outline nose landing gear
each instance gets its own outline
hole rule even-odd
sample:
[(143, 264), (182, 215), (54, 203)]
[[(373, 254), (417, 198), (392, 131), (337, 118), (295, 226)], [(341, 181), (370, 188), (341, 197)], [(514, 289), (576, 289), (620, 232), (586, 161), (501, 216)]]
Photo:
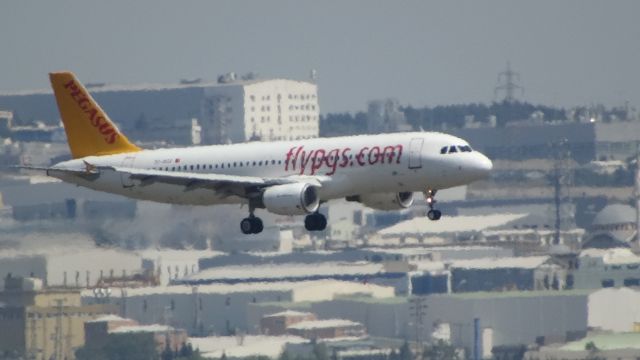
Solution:
[(427, 216), (430, 220), (435, 221), (439, 220), (441, 217), (441, 211), (434, 208), (437, 201), (435, 200), (435, 196), (437, 192), (437, 190), (428, 189), (424, 194), (425, 194), (425, 198), (427, 202), (429, 209), (427, 213)]

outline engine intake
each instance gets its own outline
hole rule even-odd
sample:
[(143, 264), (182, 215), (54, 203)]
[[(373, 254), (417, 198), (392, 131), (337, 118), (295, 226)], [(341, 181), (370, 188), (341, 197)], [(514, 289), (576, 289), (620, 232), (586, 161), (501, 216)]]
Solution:
[(413, 204), (413, 192), (399, 192), (397, 193), (372, 193), (359, 195), (347, 198), (348, 201), (357, 201), (368, 207), (379, 210), (396, 210), (408, 208)]
[(262, 196), (263, 203), (266, 209), (273, 213), (283, 215), (303, 215), (313, 213), (318, 209), (320, 201), (318, 193), (317, 187), (304, 183), (287, 184), (272, 186), (266, 189)]

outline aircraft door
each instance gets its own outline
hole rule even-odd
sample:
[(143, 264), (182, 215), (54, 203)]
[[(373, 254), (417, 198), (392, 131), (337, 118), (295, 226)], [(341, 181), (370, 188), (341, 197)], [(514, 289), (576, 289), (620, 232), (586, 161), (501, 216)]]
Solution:
[(410, 143), (409, 154), (409, 169), (418, 169), (422, 167), (422, 150), (424, 142), (424, 138), (413, 138)]
[[(134, 186), (134, 184), (129, 175), (125, 174), (121, 174), (121, 180), (123, 188), (130, 188)], [(128, 168), (132, 168), (135, 160), (135, 156), (126, 156), (122, 163), (122, 167)]]

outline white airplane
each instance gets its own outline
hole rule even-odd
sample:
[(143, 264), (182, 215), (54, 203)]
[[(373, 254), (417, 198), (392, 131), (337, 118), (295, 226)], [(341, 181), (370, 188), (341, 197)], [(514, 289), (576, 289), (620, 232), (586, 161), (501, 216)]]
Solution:
[(318, 210), (321, 203), (338, 198), (360, 202), (366, 206), (384, 210), (402, 209), (413, 205), (413, 192), (424, 192), (429, 206), (428, 219), (438, 220), (442, 213), (434, 208), (436, 191), (469, 183), (486, 177), (492, 168), (492, 162), (484, 155), (472, 149), (466, 141), (447, 134), (428, 132), (399, 133), (311, 139), (298, 141), (262, 142), (150, 150), (144, 150), (131, 143), (118, 129), (74, 75), (68, 71), (49, 74), (73, 159), (45, 168), (47, 175), (85, 187), (138, 199), (181, 205), (248, 204), (249, 216), (239, 223), (243, 234), (254, 234), (263, 231), (262, 221), (255, 214), (255, 209), (265, 209), (270, 212), (285, 215), (306, 215), (305, 226), (308, 231), (324, 230), (328, 221)]

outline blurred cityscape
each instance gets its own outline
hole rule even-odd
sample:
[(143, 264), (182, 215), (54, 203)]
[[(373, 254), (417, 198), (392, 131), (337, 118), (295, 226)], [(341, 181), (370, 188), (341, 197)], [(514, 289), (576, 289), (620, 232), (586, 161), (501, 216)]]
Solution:
[(0, 359), (73, 359), (146, 358), (144, 352), (167, 359), (181, 358), (380, 359), (635, 359), (640, 357), (640, 245), (638, 237), (640, 187), (638, 181), (640, 114), (628, 102), (612, 109), (595, 103), (569, 109), (526, 103), (518, 75), (508, 66), (495, 83), (495, 101), (490, 104), (457, 104), (415, 108), (391, 98), (372, 100), (358, 113), (320, 113), (315, 70), (304, 80), (264, 78), (254, 73), (221, 75), (214, 81), (186, 79), (172, 85), (137, 85), (88, 84), (91, 93), (131, 139), (144, 148), (287, 140), (381, 132), (440, 131), (462, 137), (494, 161), (492, 177), (465, 187), (442, 190), (437, 195), (443, 218), (436, 222), (427, 220), (424, 199), (405, 211), (379, 211), (355, 202), (335, 201), (321, 206), (330, 224), (324, 232), (305, 232), (302, 218), (260, 213), (266, 228), (260, 235), (242, 235), (237, 224), (247, 211), (238, 206), (186, 207), (131, 200), (66, 184), (38, 173), (18, 171), (12, 165), (49, 166), (70, 157), (54, 98), (49, 90), (0, 94), (0, 220)]

